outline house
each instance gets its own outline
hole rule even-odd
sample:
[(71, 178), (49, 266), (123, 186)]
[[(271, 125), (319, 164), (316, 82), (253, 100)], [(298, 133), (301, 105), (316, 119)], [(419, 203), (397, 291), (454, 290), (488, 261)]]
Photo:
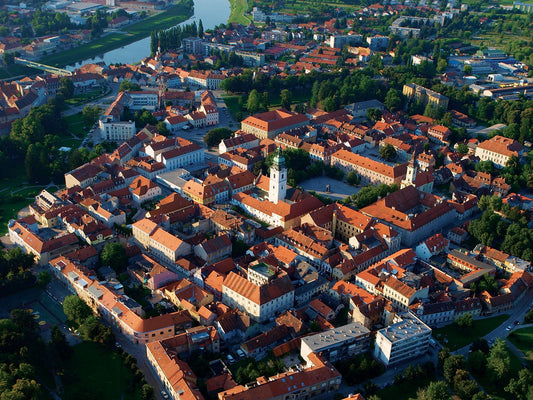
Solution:
[(212, 264), (216, 262), (226, 258), (231, 255), (232, 249), (232, 243), (230, 239), (227, 234), (223, 234), (206, 240), (199, 244), (194, 247), (194, 254), (199, 257), (207, 263), (205, 264)]
[(139, 176), (129, 185), (130, 193), (131, 191), (133, 201), (138, 205), (150, 200), (154, 199), (155, 197), (160, 196), (162, 192), (160, 187), (157, 184), (143, 176)]
[(445, 238), (441, 233), (438, 233), (425, 240), (414, 249), (416, 253), (418, 258), (428, 261), (431, 257), (441, 253), (447, 251), (449, 246), (449, 240)]
[(159, 227), (153, 222), (145, 218), (137, 222), (132, 225), (132, 231), (134, 239), (161, 261), (167, 264), (174, 264), (178, 258), (188, 255), (192, 252), (191, 246), (187, 243)]
[(218, 150), (220, 155), (222, 154), (238, 148), (249, 149), (259, 146), (259, 138), (253, 134), (247, 133), (237, 134), (240, 132), (236, 132), (236, 135), (233, 137), (228, 139), (224, 139), (220, 142)]
[(451, 134), (451, 130), (448, 128), (442, 125), (434, 125), (430, 127), (429, 127), (427, 131), (427, 135), (431, 141), (441, 144), (448, 144), (449, 142), (449, 138)]
[(252, 357), (256, 359), (262, 358), (266, 355), (267, 351), (278, 345), (283, 343), (290, 339), (290, 329), (284, 325), (277, 325), (272, 328), (250, 339), (242, 344), (241, 348), (248, 357)]
[(174, 115), (170, 116), (167, 116), (164, 121), (165, 125), (167, 128), (169, 132), (174, 133), (178, 132), (188, 125), (189, 123), (188, 119), (181, 115)]
[(288, 275), (275, 276), (269, 275), (265, 277), (267, 281), (262, 284), (255, 283), (231, 271), (224, 280), (222, 288), (222, 302), (231, 307), (235, 307), (244, 312), (256, 321), (263, 322), (274, 316), (276, 312), (286, 310), (292, 307), (294, 303), (294, 289)]
[(483, 141), (477, 147), (475, 151), (475, 155), (480, 158), (481, 161), (492, 161), (497, 168), (501, 168), (505, 167), (511, 156), (519, 158), (523, 155), (524, 148), (518, 141), (498, 135), (497, 135), (490, 139)]

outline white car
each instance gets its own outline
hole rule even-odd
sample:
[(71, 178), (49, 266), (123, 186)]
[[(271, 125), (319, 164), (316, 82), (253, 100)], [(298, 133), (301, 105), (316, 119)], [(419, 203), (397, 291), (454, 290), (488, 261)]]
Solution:
[(228, 355), (227, 354), (227, 359), (230, 363), (234, 363), (235, 361), (236, 360), (232, 357), (234, 356)]
[(245, 358), (246, 356), (246, 355), (242, 349), (237, 349), (236, 351), (238, 355), (242, 358)]
[(160, 392), (162, 397), (166, 400), (167, 399), (169, 399), (169, 395), (165, 392), (167, 391), (161, 390), (161, 392)]

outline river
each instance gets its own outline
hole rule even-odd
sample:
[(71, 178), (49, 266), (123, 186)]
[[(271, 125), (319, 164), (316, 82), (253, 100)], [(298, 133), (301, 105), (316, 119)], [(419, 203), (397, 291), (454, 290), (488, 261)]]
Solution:
[[(85, 64), (103, 61), (107, 64), (122, 63), (122, 64), (139, 62), (141, 59), (150, 55), (150, 36), (117, 49), (106, 52), (102, 55), (80, 61), (73, 65), (66, 66), (66, 69), (73, 70)], [(227, 22), (231, 11), (229, 0), (194, 0), (194, 15), (189, 19), (179, 24), (180, 25), (192, 23), (194, 21), (198, 22), (201, 18), (204, 29), (212, 29), (217, 25)]]

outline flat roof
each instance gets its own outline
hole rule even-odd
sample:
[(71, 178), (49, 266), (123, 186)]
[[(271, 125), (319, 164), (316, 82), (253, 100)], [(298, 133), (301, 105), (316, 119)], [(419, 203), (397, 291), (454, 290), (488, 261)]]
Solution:
[(398, 314), (396, 318), (400, 318), (402, 319), (387, 327), (380, 330), (378, 332), (387, 338), (392, 343), (407, 339), (408, 339), (419, 334), (433, 331), (427, 325), (411, 313), (409, 312), (404, 312), (406, 313)]
[(349, 324), (313, 335), (305, 337), (301, 339), (313, 352), (317, 352), (327, 347), (366, 335), (370, 334), (370, 330), (360, 323), (358, 322), (354, 322)]

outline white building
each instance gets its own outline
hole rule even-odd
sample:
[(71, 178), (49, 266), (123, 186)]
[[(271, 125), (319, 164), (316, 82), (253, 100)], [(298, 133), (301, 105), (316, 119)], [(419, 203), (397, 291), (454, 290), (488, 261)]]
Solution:
[(368, 350), (370, 345), (370, 330), (359, 322), (354, 322), (340, 327), (315, 334), (316, 335), (306, 336), (301, 339), (301, 347), (300, 356), (308, 363), (310, 362), (309, 358), (309, 354), (314, 353), (322, 353), (330, 362), (360, 354)]
[(159, 101), (159, 96), (157, 92), (141, 91), (134, 91), (130, 92), (125, 92), (125, 96), (124, 98), (123, 105), (127, 107), (131, 110), (138, 110), (145, 109), (150, 111), (154, 111), (158, 107)]
[(395, 316), (391, 325), (378, 331), (376, 335), (374, 351), (374, 357), (385, 364), (386, 366), (421, 356), (427, 352), (432, 330), (412, 313), (408, 311)]
[(135, 136), (136, 132), (135, 121), (113, 121), (112, 117), (103, 115), (99, 120), (99, 126), (101, 138), (104, 140), (115, 142), (120, 142), (125, 141)]
[(475, 156), (480, 158), (481, 161), (492, 161), (497, 168), (504, 168), (511, 156), (519, 157), (523, 156), (524, 148), (518, 141), (498, 135), (490, 139), (484, 141), (478, 145), (475, 151)]

